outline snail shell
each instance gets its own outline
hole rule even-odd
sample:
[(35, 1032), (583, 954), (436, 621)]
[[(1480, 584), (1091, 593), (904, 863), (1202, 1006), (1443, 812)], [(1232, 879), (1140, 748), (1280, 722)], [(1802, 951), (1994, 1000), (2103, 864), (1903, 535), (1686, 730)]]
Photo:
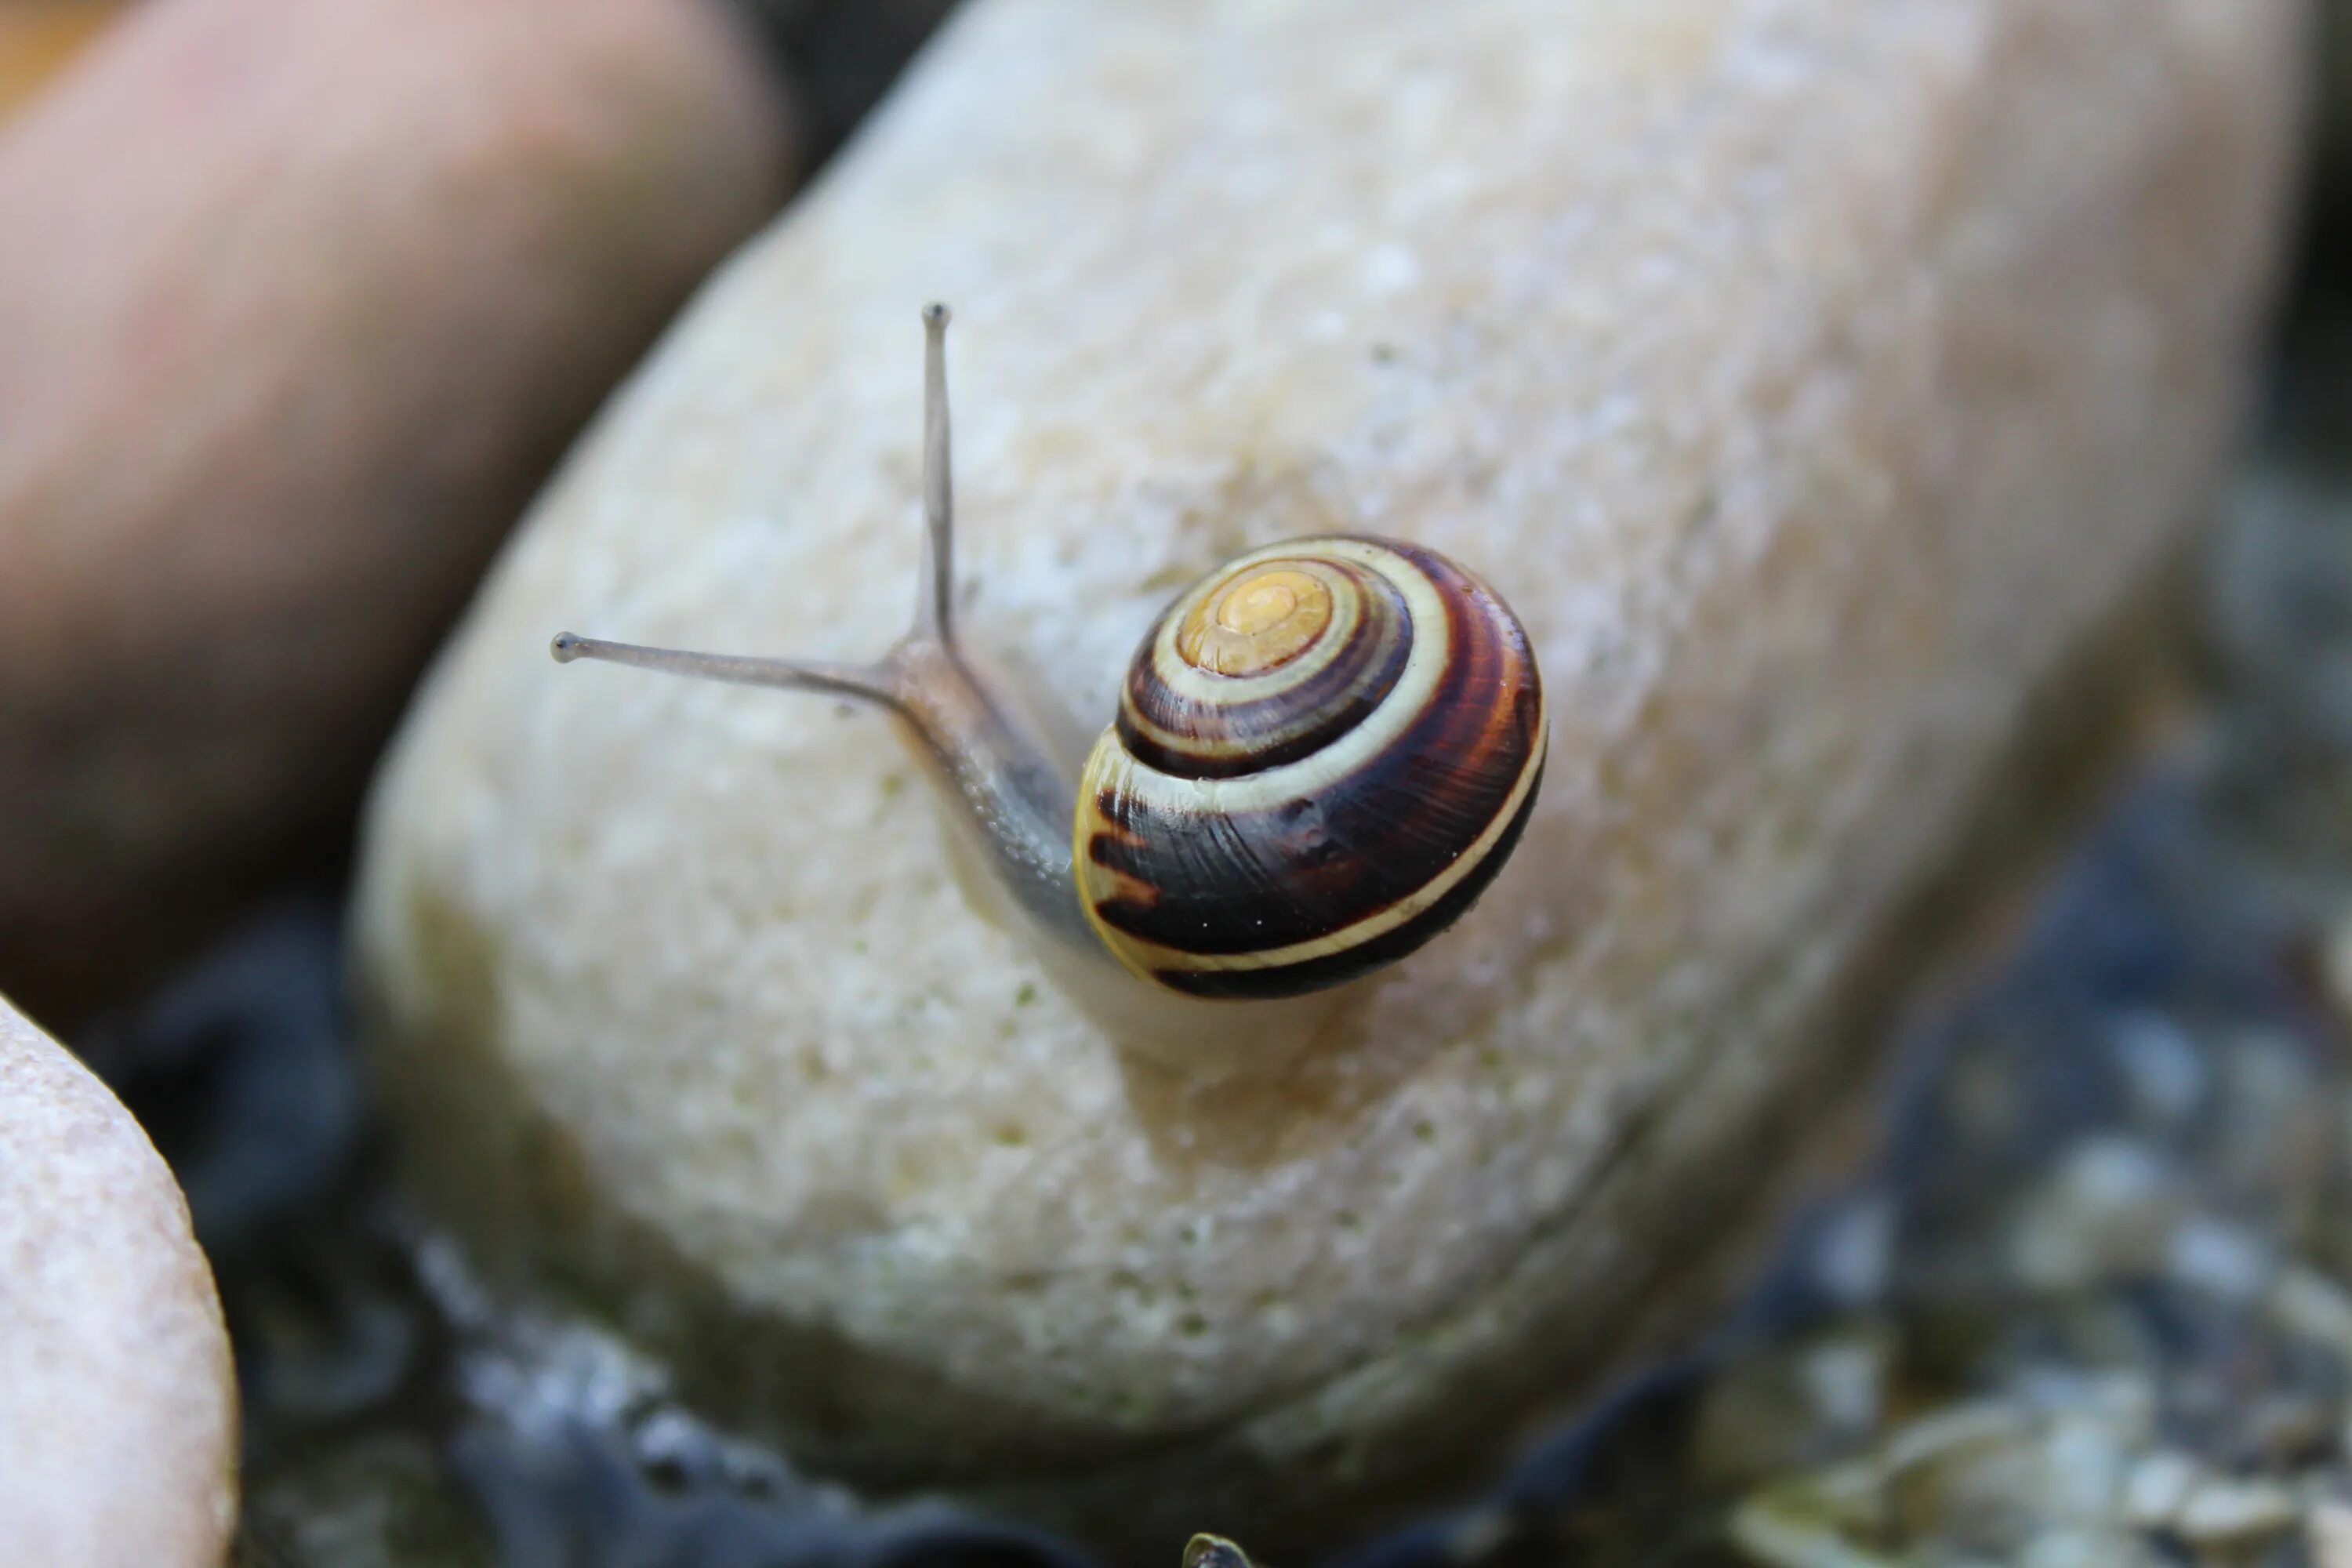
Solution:
[(1161, 986), (1205, 997), (1271, 1000), (1337, 985), (1411, 952), (1459, 918), (1508, 858), (1534, 801), (1545, 758), (1546, 715), (1539, 678), (1524, 628), (1499, 598), (1464, 568), (1414, 544), (1331, 535), (1284, 542), (1242, 556), (1180, 596), (1149, 632), (1129, 668), (1117, 720), (1095, 745), (1080, 778), (1074, 831), (1074, 877), (1086, 914), (1107, 949), (1133, 973)]

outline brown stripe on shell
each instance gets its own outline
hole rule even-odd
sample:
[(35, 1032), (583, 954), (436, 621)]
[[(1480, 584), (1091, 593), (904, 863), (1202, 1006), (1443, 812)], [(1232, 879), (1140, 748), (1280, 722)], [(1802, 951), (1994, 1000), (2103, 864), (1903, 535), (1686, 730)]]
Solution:
[[(1226, 778), (1259, 772), (1313, 754), (1362, 721), (1394, 686), (1405, 668), (1414, 635), (1402, 597), (1387, 580), (1352, 562), (1318, 562), (1338, 569), (1361, 597), (1362, 605), (1345, 643), (1337, 648), (1311, 647), (1301, 656), (1319, 661), (1317, 673), (1294, 687), (1256, 700), (1209, 704), (1190, 699), (1160, 677), (1156, 650), (1167, 619), (1183, 612), (1192, 595), (1172, 605), (1149, 631), (1129, 670), (1115, 724), (1121, 745), (1138, 761), (1170, 776), (1198, 779)], [(1281, 565), (1278, 559), (1252, 563), (1253, 573)], [(1171, 745), (1162, 736), (1184, 737)]]
[[(1103, 923), (1147, 942), (1204, 957), (1247, 955), (1328, 937), (1407, 900), (1443, 874), (1492, 826), (1530, 766), (1543, 737), (1537, 670), (1522, 628), (1483, 586), (1439, 557), (1409, 546), (1395, 546), (1438, 585), (1447, 614), (1445, 663), (1423, 712), (1378, 754), (1349, 776), (1323, 782), (1316, 795), (1255, 811), (1193, 814), (1137, 795), (1105, 790), (1092, 803), (1114, 833), (1095, 833), (1086, 847), (1088, 858), (1148, 889), (1150, 897), (1113, 897), (1095, 906)], [(1418, 920), (1407, 923), (1425, 940), (1438, 929)]]
[(1453, 925), (1473, 906), (1510, 858), (1532, 812), (1540, 787), (1543, 761), (1538, 757), (1534, 780), (1505, 832), (1492, 844), (1477, 867), (1418, 915), (1370, 939), (1339, 951), (1276, 967), (1195, 970), (1162, 969), (1154, 971), (1155, 979), (1169, 988), (1202, 997), (1232, 1000), (1272, 1000), (1305, 994), (1348, 982), (1411, 953)]

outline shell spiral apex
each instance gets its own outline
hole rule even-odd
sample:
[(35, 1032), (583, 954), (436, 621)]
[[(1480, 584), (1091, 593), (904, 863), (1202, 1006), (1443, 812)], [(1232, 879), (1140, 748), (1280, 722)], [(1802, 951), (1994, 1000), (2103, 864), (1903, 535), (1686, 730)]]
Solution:
[[(1118, 710), (1073, 784), (961, 652), (952, 625), (952, 513), (942, 305), (925, 309), (924, 566), (914, 627), (875, 663), (831, 663), (681, 652), (558, 635), (551, 648), (558, 661), (592, 658), (749, 684), (826, 692), (882, 705), (908, 728), (950, 815), (1009, 906), (1041, 941), (1041, 954), (1089, 1005), (1106, 994), (1095, 977), (1114, 977), (1122, 999), (1094, 1010), (1124, 1035), (1202, 999), (1274, 1001), (1332, 988), (1414, 951), (1460, 918), (1508, 858), (1533, 806), (1545, 760), (1546, 706), (1528, 637), (1499, 595), (1458, 564), (1412, 543), (1339, 533), (1254, 550), (1178, 596), (1146, 636), (1124, 679)], [(1157, 1003), (1129, 1006), (1137, 978)]]

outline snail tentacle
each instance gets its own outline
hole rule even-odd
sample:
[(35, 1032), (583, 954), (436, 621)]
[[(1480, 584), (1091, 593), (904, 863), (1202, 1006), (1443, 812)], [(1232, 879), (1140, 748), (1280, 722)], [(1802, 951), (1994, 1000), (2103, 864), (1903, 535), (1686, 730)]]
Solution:
[(889, 661), (873, 664), (841, 661), (792, 660), (761, 657), (710, 654), (585, 637), (565, 631), (553, 637), (550, 650), (558, 663), (585, 658), (723, 682), (823, 693), (898, 708), (903, 705), (900, 683)]
[(953, 585), (951, 450), (945, 369), (944, 338), (950, 313), (943, 303), (932, 302), (922, 311), (926, 333), (923, 465), (925, 531), (919, 603), (912, 637), (952, 647), (952, 602)]
[(933, 302), (921, 312), (926, 332), (924, 386), (923, 489), (925, 525), (917, 607), (912, 627), (880, 662), (864, 663), (710, 654), (585, 637), (566, 630), (551, 639), (551, 653), (560, 664), (586, 658), (730, 683), (811, 691), (877, 703), (907, 717), (907, 651), (928, 645), (939, 650), (953, 650), (953, 518), (950, 425), (945, 374), (944, 336), (951, 314), (943, 303)]
[(879, 706), (896, 720), (952, 811), (961, 837), (990, 876), (988, 905), (1023, 917), (1060, 943), (1099, 957), (1074, 887), (1069, 826), (1076, 809), (1075, 781), (958, 645), (953, 632), (953, 507), (944, 337), (950, 312), (937, 303), (925, 307), (923, 489), (925, 528), (914, 625), (881, 658), (867, 664), (691, 652), (560, 634), (551, 647), (559, 663), (588, 658), (707, 679), (826, 694)]

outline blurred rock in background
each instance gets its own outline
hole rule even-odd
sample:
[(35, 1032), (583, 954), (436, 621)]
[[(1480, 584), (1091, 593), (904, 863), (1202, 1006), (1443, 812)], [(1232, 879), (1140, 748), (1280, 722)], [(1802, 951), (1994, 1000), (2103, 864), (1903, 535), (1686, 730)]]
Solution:
[(713, 0), (152, 0), (131, 12), (0, 129), (0, 978), (45, 1020), (68, 1029), (98, 998), (118, 999), (308, 854), (335, 855), (374, 754), (425, 661), (514, 515), (599, 402), (703, 274), (780, 201), (803, 163), (779, 81), (738, 16)]

